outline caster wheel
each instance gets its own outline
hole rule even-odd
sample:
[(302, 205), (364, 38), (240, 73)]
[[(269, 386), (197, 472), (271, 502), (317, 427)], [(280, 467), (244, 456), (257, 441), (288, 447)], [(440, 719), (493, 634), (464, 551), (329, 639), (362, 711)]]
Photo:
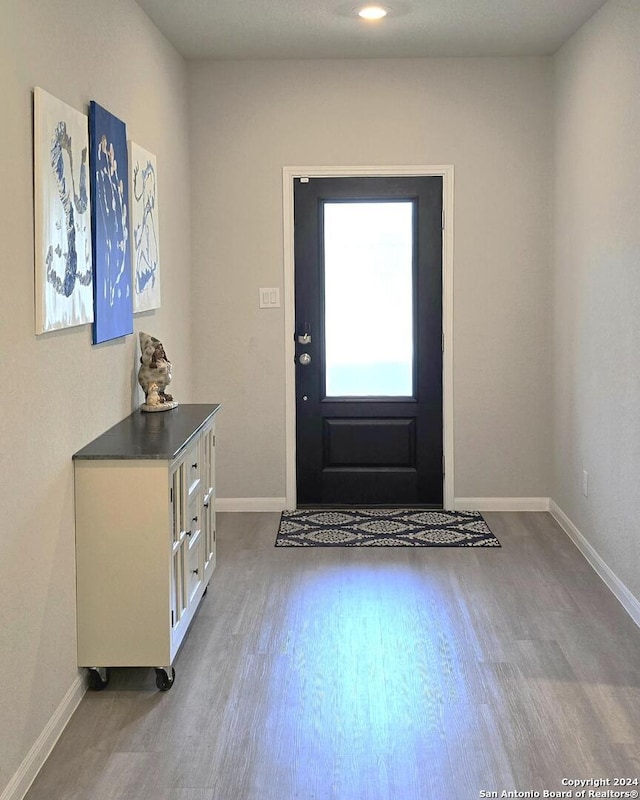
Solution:
[(165, 669), (157, 668), (156, 671), (156, 685), (159, 690), (164, 692), (170, 690), (173, 685), (175, 678), (175, 670), (172, 666), (171, 671), (171, 678)]
[(110, 668), (98, 669), (93, 669), (93, 668), (89, 670), (89, 688), (95, 691), (101, 691), (108, 685), (110, 678)]

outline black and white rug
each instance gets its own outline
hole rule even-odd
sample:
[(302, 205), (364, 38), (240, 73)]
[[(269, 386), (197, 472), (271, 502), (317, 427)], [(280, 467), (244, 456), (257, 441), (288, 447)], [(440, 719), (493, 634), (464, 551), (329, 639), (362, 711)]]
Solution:
[(310, 509), (282, 512), (275, 547), (341, 546), (476, 547), (501, 547), (500, 543), (491, 531), (479, 512), (418, 509)]

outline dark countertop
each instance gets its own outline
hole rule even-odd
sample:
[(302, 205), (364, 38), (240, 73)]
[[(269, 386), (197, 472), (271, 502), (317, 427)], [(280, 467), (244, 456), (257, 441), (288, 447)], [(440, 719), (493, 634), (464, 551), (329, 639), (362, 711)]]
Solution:
[(144, 459), (173, 460), (179, 453), (220, 408), (220, 404), (184, 404), (168, 411), (151, 413), (138, 410), (111, 428), (73, 455), (73, 460), (109, 460)]

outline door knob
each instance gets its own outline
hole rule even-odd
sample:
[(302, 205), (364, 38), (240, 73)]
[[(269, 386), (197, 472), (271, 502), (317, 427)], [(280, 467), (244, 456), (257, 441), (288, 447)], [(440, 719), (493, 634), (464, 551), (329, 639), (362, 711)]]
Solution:
[(303, 366), (306, 366), (310, 364), (312, 359), (310, 354), (308, 353), (301, 353), (298, 359), (299, 363)]

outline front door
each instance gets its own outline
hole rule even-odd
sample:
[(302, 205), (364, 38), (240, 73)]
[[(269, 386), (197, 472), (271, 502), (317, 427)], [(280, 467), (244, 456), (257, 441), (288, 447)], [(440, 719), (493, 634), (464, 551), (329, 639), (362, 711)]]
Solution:
[(294, 187), (296, 348), (297, 490), (298, 506), (371, 505), (417, 505), (443, 507), (442, 350), (442, 177), (366, 177), (362, 178), (296, 178)]

